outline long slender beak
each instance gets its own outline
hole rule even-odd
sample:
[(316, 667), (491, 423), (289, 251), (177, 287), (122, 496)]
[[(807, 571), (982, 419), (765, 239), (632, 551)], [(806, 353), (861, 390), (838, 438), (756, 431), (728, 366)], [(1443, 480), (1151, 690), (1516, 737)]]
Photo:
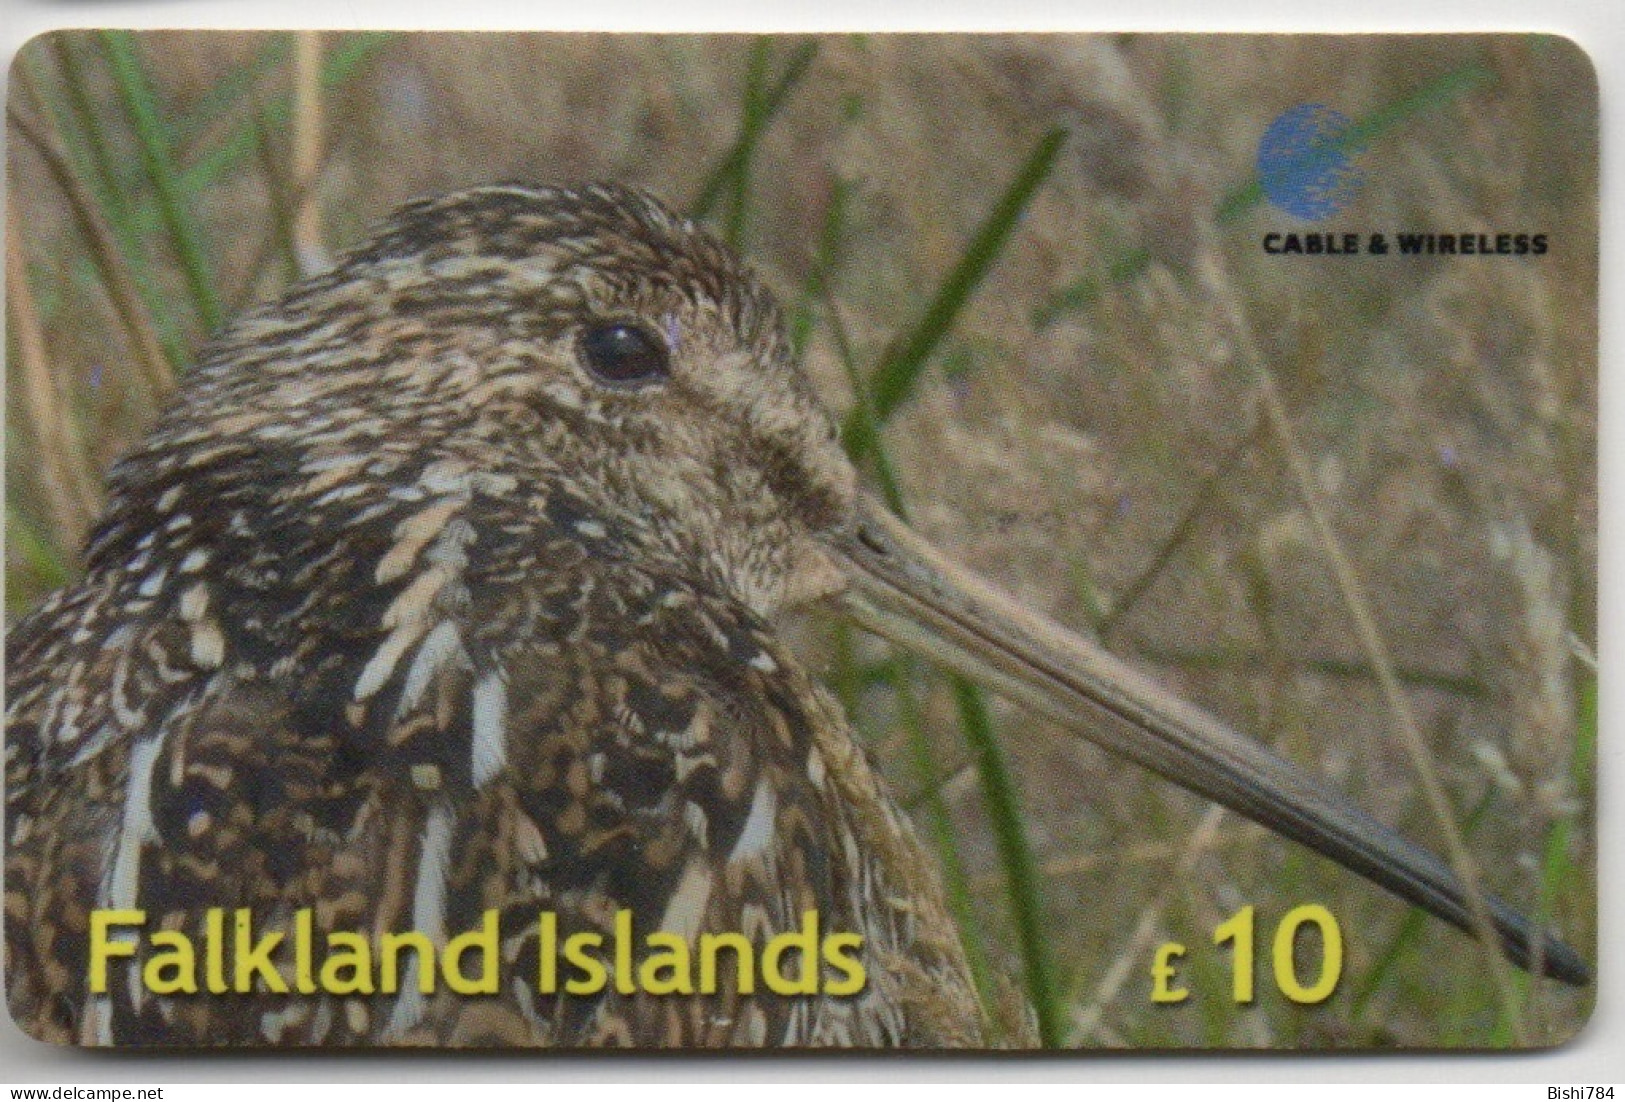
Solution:
[[(1289, 762), (1175, 696), (1101, 648), (1029, 610), (961, 568), (954, 566), (872, 500), (861, 497), (856, 524), (835, 539), (834, 550), (852, 581), (843, 598), (852, 616), (867, 628), (911, 648), (1178, 784), (1312, 849), (1463, 930), (1473, 931), (1472, 911), (1462, 882), (1443, 860), (1398, 835)], [(1491, 896), (1483, 906), (1508, 957), (1526, 971), (1539, 965), (1546, 974), (1573, 985), (1588, 984), (1592, 971), (1574, 950), (1550, 936), (1540, 942), (1529, 920)]]

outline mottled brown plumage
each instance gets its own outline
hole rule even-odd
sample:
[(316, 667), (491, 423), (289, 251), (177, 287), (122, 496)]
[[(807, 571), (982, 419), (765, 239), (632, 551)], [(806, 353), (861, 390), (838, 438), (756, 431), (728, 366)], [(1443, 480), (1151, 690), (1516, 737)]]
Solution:
[[(775, 639), (767, 623), (781, 607), (834, 587), (813, 538), (850, 520), (854, 482), (829, 421), (789, 353), (773, 301), (733, 255), (644, 195), (605, 186), (575, 191), (491, 187), (409, 206), (338, 266), (236, 323), (205, 354), (148, 440), (116, 467), (83, 582), (54, 596), (8, 637), (6, 941), (12, 1014), (36, 1037), (91, 1044), (964, 1045), (982, 1041), (979, 1010), (933, 875), (836, 710)], [(206, 907), (251, 907), (256, 925), (285, 927), (300, 907), (315, 907), (316, 930), (422, 931), (439, 940), (502, 911), (503, 981), (496, 996), (151, 995), (120, 962), (108, 996), (86, 994), (87, 914), (94, 908), (143, 908), (154, 924), (201, 936)], [(756, 939), (795, 929), (810, 908), (828, 929), (862, 934), (870, 982), (858, 996), (666, 995), (538, 996), (536, 913), (556, 910), (562, 931), (605, 930), (624, 907), (647, 929), (743, 932)]]

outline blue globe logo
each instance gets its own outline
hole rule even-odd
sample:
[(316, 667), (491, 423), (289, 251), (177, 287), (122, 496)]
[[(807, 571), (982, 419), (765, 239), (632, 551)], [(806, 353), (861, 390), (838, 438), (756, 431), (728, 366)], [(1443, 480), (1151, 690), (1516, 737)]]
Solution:
[(1353, 123), (1343, 114), (1322, 104), (1299, 104), (1281, 113), (1264, 132), (1258, 148), (1257, 167), (1263, 192), (1271, 204), (1290, 214), (1309, 221), (1321, 220), (1345, 208), (1365, 182), (1365, 173), (1353, 160), (1364, 146), (1351, 138)]

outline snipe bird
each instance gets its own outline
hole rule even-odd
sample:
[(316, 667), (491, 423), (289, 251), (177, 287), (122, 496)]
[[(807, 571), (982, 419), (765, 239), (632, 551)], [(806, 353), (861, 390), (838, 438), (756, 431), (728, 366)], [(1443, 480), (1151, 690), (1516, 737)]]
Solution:
[[(11, 1013), (35, 1037), (80, 1044), (305, 1045), (967, 1046), (985, 1043), (984, 1017), (932, 867), (831, 700), (797, 664), (770, 626), (781, 609), (819, 599), (843, 600), (862, 623), (913, 645), (1178, 782), (1306, 844), (1465, 929), (1474, 923), (1454, 873), (1267, 751), (947, 563), (862, 495), (828, 416), (792, 356), (772, 296), (729, 250), (643, 193), (606, 186), (572, 189), (485, 187), (407, 206), (334, 268), (237, 321), (206, 351), (147, 440), (115, 467), (81, 582), (52, 596), (8, 635), (6, 950)], [(817, 916), (821, 930), (859, 935), (866, 980), (855, 993), (781, 994), (747, 982), (741, 957), (711, 993), (659, 994), (617, 981), (585, 995), (544, 989), (540, 913), (558, 932), (614, 938), (620, 916), (684, 942), (733, 932), (755, 948)], [(294, 984), (296, 936), (417, 934), (436, 949), (494, 912), (498, 972), (489, 990), (423, 989), (425, 957), (412, 950), (392, 993), (355, 984), (279, 993), (268, 971)], [(272, 964), (240, 986), (221, 942), (242, 921), (286, 935)], [(1526, 967), (1538, 954), (1526, 920), (1492, 899), (1487, 910), (1508, 955)], [(1547, 939), (1537, 957), (1551, 975), (1583, 983), (1588, 969), (1568, 947)], [(179, 986), (179, 943), (193, 945), (196, 995)], [(146, 924), (95, 928), (94, 916), (133, 912)]]

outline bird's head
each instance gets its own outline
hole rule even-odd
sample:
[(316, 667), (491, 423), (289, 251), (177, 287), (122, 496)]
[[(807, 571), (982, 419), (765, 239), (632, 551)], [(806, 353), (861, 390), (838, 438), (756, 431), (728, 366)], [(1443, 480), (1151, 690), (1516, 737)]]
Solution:
[(239, 323), (203, 364), (189, 393), (190, 417), (232, 426), (247, 411), (281, 412), (271, 427), (305, 464), (342, 461), (361, 445), (449, 459), (540, 503), (548, 487), (566, 484), (608, 531), (595, 553), (628, 556), (733, 596), (761, 615), (840, 585), (815, 539), (851, 523), (855, 478), (832, 423), (792, 355), (777, 304), (747, 266), (712, 237), (642, 192), (602, 185), (576, 189), (489, 186), (408, 205), (334, 269)]

